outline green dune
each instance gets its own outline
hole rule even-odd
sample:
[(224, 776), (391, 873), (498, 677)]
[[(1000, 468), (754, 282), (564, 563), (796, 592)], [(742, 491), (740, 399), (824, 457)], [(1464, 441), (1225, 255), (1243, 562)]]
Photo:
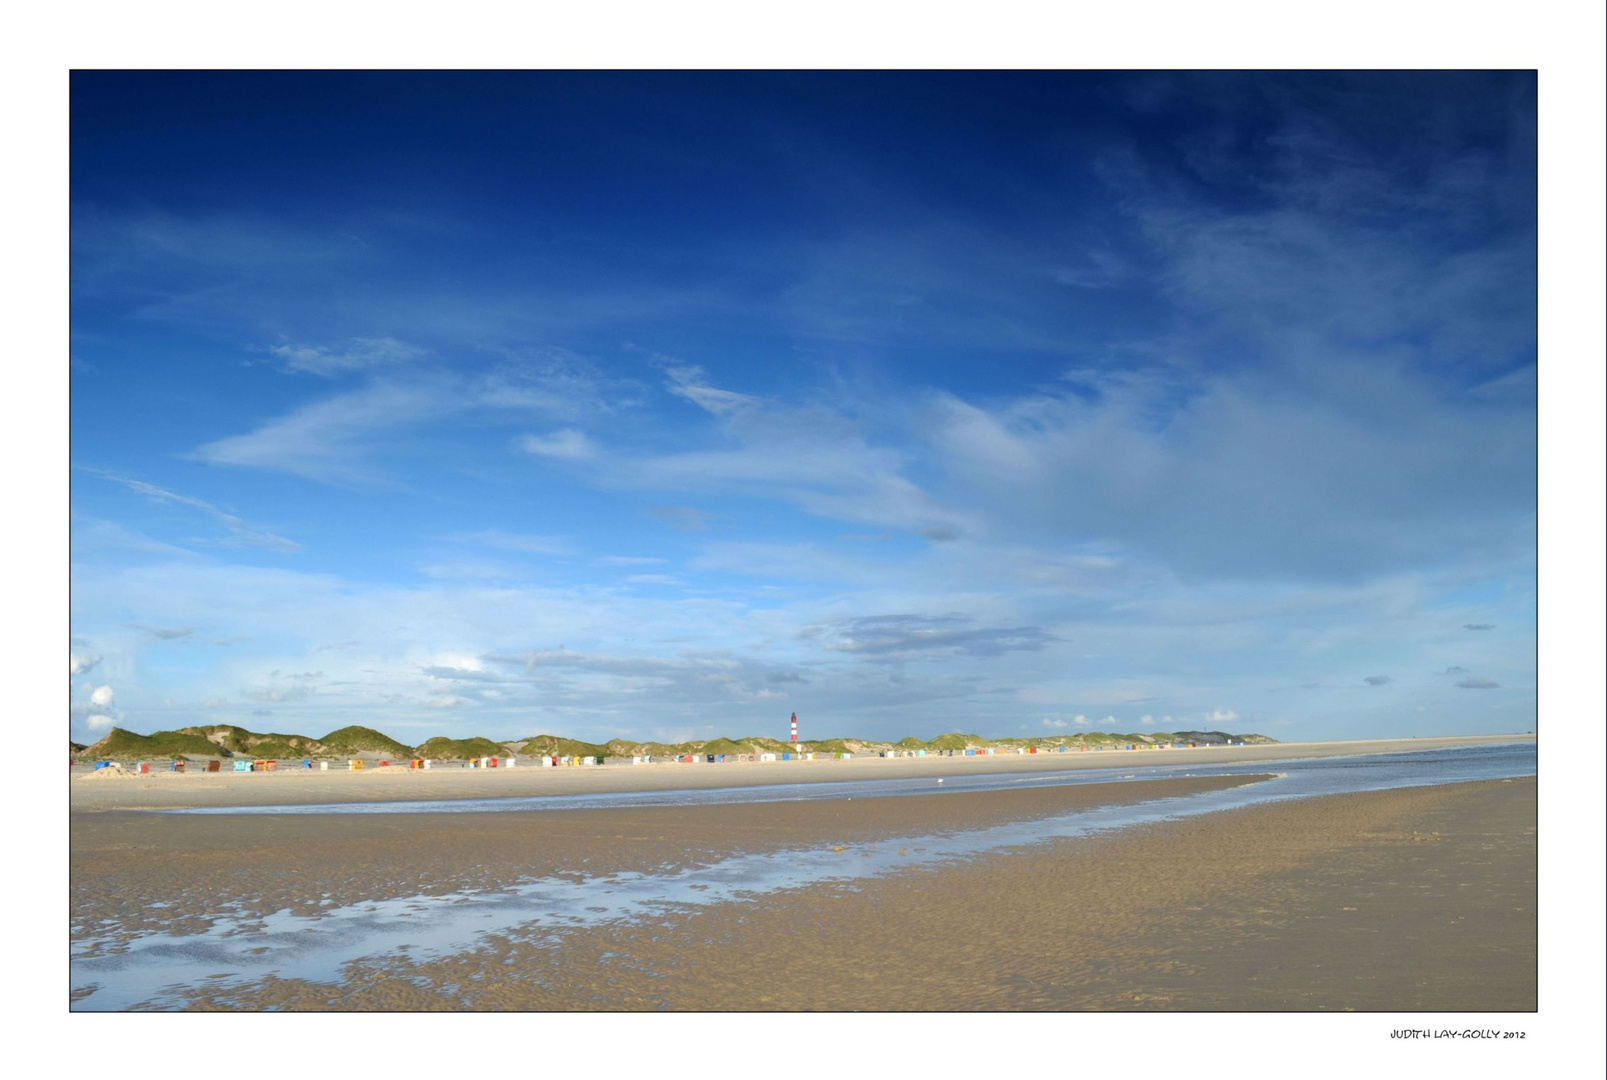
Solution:
[(411, 748), (373, 729), (359, 726), (346, 726), (330, 733), (319, 740), (327, 754), (338, 756), (365, 753), (380, 753), (405, 758), (413, 757)]
[(413, 750), (405, 751), (405, 755), (444, 760), (464, 760), (485, 757), (505, 758), (510, 754), (503, 744), (481, 737), (454, 739), (442, 736), (430, 739)]
[(988, 739), (959, 732), (945, 733), (925, 742), (911, 735), (893, 743), (842, 738), (811, 740), (794, 745), (768, 736), (726, 737), (673, 744), (617, 738), (600, 744), (549, 734), (502, 742), (480, 737), (461, 739), (439, 736), (414, 749), (370, 727), (346, 726), (318, 739), (296, 734), (256, 733), (234, 725), (201, 725), (143, 735), (115, 727), (103, 739), (87, 747), (71, 744), (76, 757), (126, 760), (171, 757), (242, 757), (286, 759), (376, 754), (397, 758), (428, 757), (449, 760), (511, 755), (626, 757), (641, 755), (671, 757), (686, 754), (751, 754), (805, 751), (824, 754), (873, 753), (890, 748), (956, 752), (971, 747), (983, 748), (1112, 746), (1179, 742), (1269, 744), (1277, 741), (1262, 734), (1234, 734), (1218, 731), (1119, 733), (1082, 731), (1053, 735)]
[(229, 757), (230, 753), (211, 742), (203, 735), (182, 731), (162, 731), (146, 736), (115, 727), (105, 737), (85, 749), (83, 756), (100, 759), (145, 759), (191, 757)]
[(538, 735), (526, 741), (520, 748), (519, 753), (527, 755), (571, 757), (572, 756), (601, 758), (609, 756), (630, 756), (630, 750), (623, 748), (623, 755), (609, 744), (595, 744), (553, 735)]

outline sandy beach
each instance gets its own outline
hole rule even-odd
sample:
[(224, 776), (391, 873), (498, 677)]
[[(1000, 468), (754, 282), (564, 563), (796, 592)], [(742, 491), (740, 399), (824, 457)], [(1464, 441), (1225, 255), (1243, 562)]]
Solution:
[[(495, 922), (443, 953), (366, 947), (318, 978), (271, 976), (230, 983), (228, 967), (160, 1001), (161, 1008), (417, 1009), (1139, 1010), (1528, 1009), (1535, 1008), (1536, 786), (1532, 777), (1303, 798), (1011, 847), (850, 880), (832, 879), (692, 904), (663, 902), (646, 919)], [(886, 844), (1025, 823), (1030, 834), (1058, 816), (1250, 789), (1268, 777), (1257, 773), (780, 802), (455, 813), (153, 814), (142, 810), (191, 787), (188, 779), (75, 782), (71, 835), (73, 941), (80, 956), (108, 956), (154, 934), (179, 946), (212, 933), (259, 935), (290, 917), (315, 927), (328, 911), (363, 912), (405, 897), (498, 896), (536, 878), (602, 889), (622, 875), (663, 880), (764, 851), (849, 867)], [(978, 765), (1017, 770), (1046, 761), (970, 758), (803, 763), (796, 771), (748, 765), (411, 774), (245, 775), (201, 792), (213, 798), (337, 803), (372, 791), (387, 799), (568, 791), (781, 782), (818, 768), (821, 781)], [(1357, 744), (1226, 749), (1198, 761), (1357, 753)], [(134, 808), (79, 803), (78, 790), (132, 792)], [(1410, 740), (1367, 746), (1373, 752), (1430, 748)], [(75, 1000), (93, 1001), (94, 981), (75, 977)], [(1129, 766), (1163, 753), (1108, 755)]]
[(69, 781), (70, 808), (74, 813), (112, 810), (433, 800), (739, 787), (769, 784), (841, 782), (896, 777), (923, 778), (986, 774), (1026, 774), (1061, 770), (1275, 761), (1432, 750), (1438, 748), (1535, 741), (1533, 734), (1508, 735), (1207, 747), (1185, 750), (1116, 751), (973, 757), (875, 758), (757, 763), (744, 762), (556, 767), (540, 768), (526, 761), (512, 769), (441, 768), (418, 772), (399, 767), (348, 772), (331, 764), (330, 772), (289, 768), (259, 773), (170, 773), (163, 762), (153, 763), (150, 775), (104, 781), (79, 768)]
[[(496, 933), (463, 953), (413, 962), (404, 951), (346, 965), (338, 983), (273, 978), (231, 989), (191, 989), (185, 1008), (671, 1010), (1533, 1010), (1536, 999), (1536, 785), (1532, 779), (1443, 785), (1277, 803), (987, 855), (940, 867), (767, 894), (763, 901), (671, 908), (645, 922)], [(74, 825), (74, 922), (118, 921), (130, 932), (198, 933), (209, 911), (228, 905), (263, 915), (284, 908), (312, 911), (331, 892), (347, 903), (440, 885), (494, 889), (517, 874), (661, 869), (767, 845), (827, 845), (849, 860), (885, 837), (919, 829), (973, 828), (993, 821), (1242, 782), (1204, 779), (814, 803), (479, 815), (198, 817), (105, 813)], [(158, 896), (170, 905), (154, 911), (141, 899)]]

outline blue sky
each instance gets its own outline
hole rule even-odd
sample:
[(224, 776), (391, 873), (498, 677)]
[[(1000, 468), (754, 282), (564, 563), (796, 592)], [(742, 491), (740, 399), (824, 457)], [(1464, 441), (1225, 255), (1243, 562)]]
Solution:
[(1535, 78), (1518, 74), (360, 74), (79, 74), (72, 82), (72, 734), (82, 742), (115, 724), (143, 732), (201, 722), (315, 734), (359, 722), (416, 742), (435, 734), (693, 737), (784, 732), (793, 710), (807, 735), (1057, 734), (1209, 727), (1304, 739), (1530, 730), (1535, 718)]

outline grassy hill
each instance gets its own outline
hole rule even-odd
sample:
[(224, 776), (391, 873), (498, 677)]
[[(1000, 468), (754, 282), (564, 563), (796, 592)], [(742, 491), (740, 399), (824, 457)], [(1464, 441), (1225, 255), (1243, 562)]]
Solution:
[(976, 735), (967, 735), (957, 732), (937, 736), (928, 742), (925, 748), (937, 750), (961, 750), (974, 746), (987, 746), (987, 741)]
[[(622, 739), (610, 744), (595, 744), (553, 735), (538, 735), (526, 741), (520, 749), (521, 754), (530, 755), (567, 757), (571, 756), (603, 758), (609, 756), (631, 756), (633, 751)], [(614, 749), (617, 743), (620, 749)]]
[(724, 737), (719, 737), (704, 744), (698, 751), (704, 754), (745, 754), (754, 752), (751, 743), (740, 742)]
[[(507, 757), (509, 752), (502, 744), (485, 738), (452, 739), (443, 736), (431, 739), (415, 749), (418, 757), (446, 760), (456, 760), (477, 759), (483, 757)], [(405, 749), (404, 756), (412, 756), (415, 751)]]
[(790, 742), (762, 736), (750, 736), (739, 740), (742, 745), (752, 748), (746, 752), (761, 753), (781, 753), (793, 751), (794, 747)]
[(147, 737), (115, 726), (105, 737), (85, 749), (84, 756), (100, 759), (132, 760), (189, 757), (226, 757), (231, 755), (201, 735), (188, 732), (173, 731), (157, 732)]
[(812, 740), (801, 745), (807, 747), (808, 752), (833, 754), (844, 753), (861, 753), (864, 745), (856, 741), (839, 738)]
[(179, 733), (200, 735), (233, 756), (247, 756), (255, 758), (287, 758), (315, 756), (324, 751), (320, 741), (306, 736), (273, 733), (259, 734), (230, 724), (179, 728)]
[[(431, 739), (415, 750), (374, 729), (358, 726), (343, 727), (319, 739), (294, 734), (256, 733), (234, 725), (200, 725), (145, 736), (117, 727), (88, 748), (71, 743), (74, 756), (126, 760), (172, 757), (241, 757), (286, 759), (374, 754), (403, 759), (421, 756), (450, 760), (509, 755), (511, 746), (521, 755), (624, 757), (646, 754), (664, 758), (688, 753), (709, 754), (785, 753), (795, 748), (789, 743), (763, 735), (672, 744), (614, 739), (603, 745), (554, 735), (539, 735), (528, 739), (499, 742), (483, 738), (455, 739), (443, 736)], [(946, 733), (925, 742), (911, 735), (894, 744), (848, 738), (813, 740), (798, 744), (798, 749), (825, 754), (867, 754), (890, 748), (960, 751), (969, 747), (1077, 747), (1180, 742), (1214, 746), (1227, 743), (1270, 744), (1278, 741), (1261, 734), (1232, 734), (1220, 731), (1149, 732), (1128, 734), (1088, 731), (1056, 735), (986, 739), (974, 734)]]
[(347, 726), (332, 732), (318, 740), (328, 754), (336, 756), (366, 753), (379, 753), (404, 758), (413, 757), (411, 748), (373, 729), (359, 726)]

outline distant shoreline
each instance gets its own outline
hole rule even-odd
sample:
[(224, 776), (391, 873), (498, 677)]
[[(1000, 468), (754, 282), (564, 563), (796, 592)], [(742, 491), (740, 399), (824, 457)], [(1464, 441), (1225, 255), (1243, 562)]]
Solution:
[(515, 768), (406, 770), (349, 772), (331, 765), (329, 772), (296, 768), (256, 773), (166, 772), (166, 762), (152, 762), (151, 774), (113, 780), (94, 780), (85, 769), (74, 768), (69, 785), (70, 811), (87, 812), (204, 807), (291, 805), (574, 795), (884, 779), (1041, 772), (1143, 766), (1259, 762), (1421, 751), (1443, 748), (1537, 741), (1531, 733), (1493, 735), (1200, 747), (1195, 749), (1080, 752), (913, 758), (861, 757), (807, 761), (684, 763), (668, 761), (637, 765), (539, 767), (524, 758)]

